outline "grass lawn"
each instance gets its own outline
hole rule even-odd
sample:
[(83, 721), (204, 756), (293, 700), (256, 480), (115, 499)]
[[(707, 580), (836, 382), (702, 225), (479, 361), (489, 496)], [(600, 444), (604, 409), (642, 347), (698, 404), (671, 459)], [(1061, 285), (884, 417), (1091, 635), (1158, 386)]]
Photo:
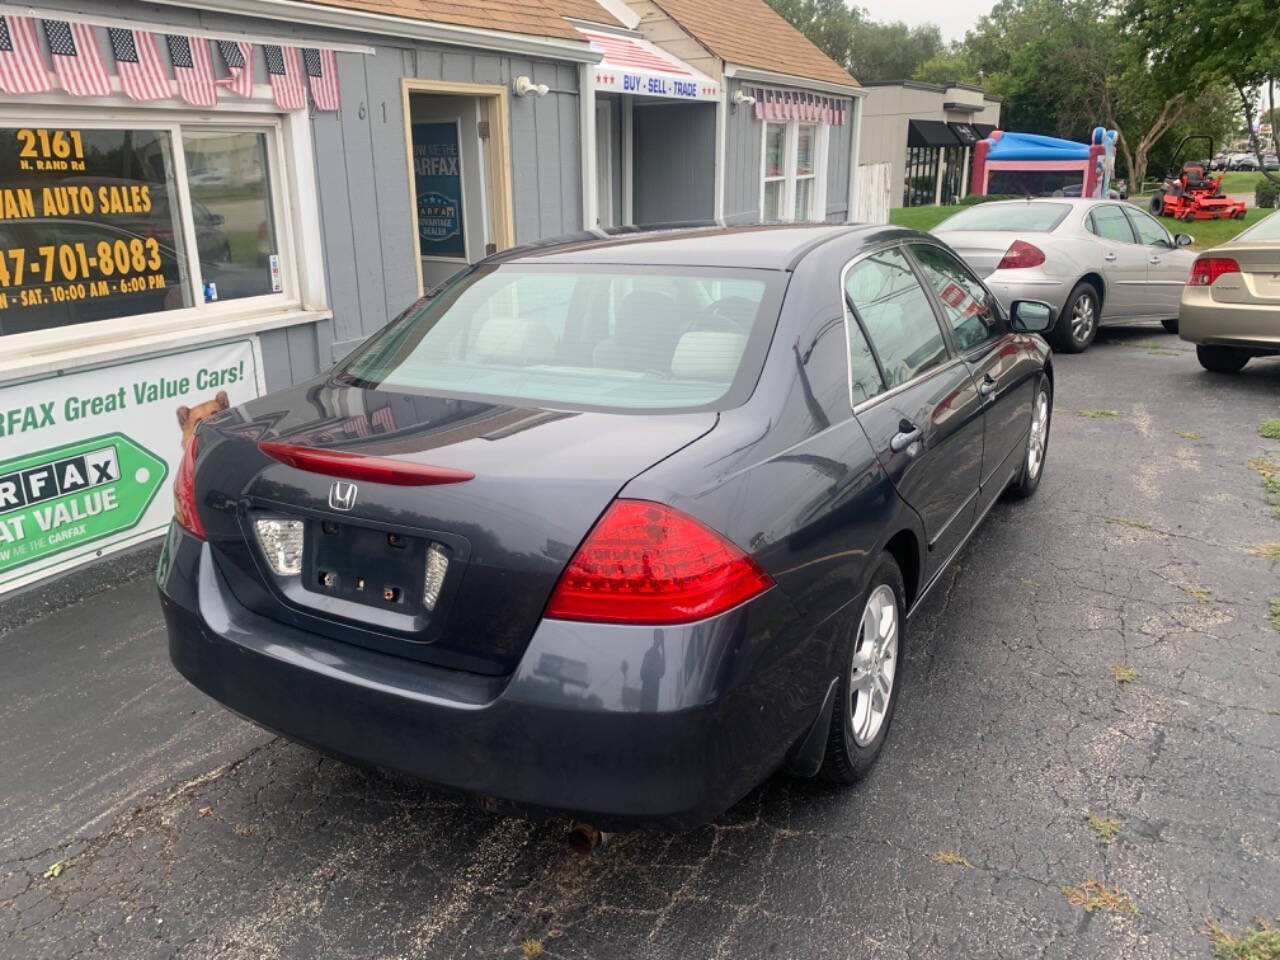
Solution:
[(1258, 182), (1263, 179), (1262, 173), (1247, 171), (1231, 171), (1224, 174), (1222, 185), (1223, 193), (1247, 194), (1252, 196)]
[[(1205, 249), (1226, 242), (1244, 229), (1272, 212), (1268, 210), (1249, 209), (1245, 220), (1205, 220), (1188, 223), (1162, 218), (1161, 222), (1173, 233), (1187, 233), (1196, 239), (1192, 249)], [(932, 229), (949, 216), (963, 208), (955, 206), (923, 206), (890, 210), (890, 224), (928, 231)]]

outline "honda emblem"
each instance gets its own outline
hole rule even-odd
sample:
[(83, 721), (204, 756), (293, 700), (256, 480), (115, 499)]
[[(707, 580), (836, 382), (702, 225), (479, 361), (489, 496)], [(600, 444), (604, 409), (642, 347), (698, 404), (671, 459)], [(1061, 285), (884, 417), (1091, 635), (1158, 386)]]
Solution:
[(355, 505), (357, 494), (357, 484), (344, 481), (334, 481), (330, 489), (328, 501), (331, 509), (342, 511), (350, 511)]

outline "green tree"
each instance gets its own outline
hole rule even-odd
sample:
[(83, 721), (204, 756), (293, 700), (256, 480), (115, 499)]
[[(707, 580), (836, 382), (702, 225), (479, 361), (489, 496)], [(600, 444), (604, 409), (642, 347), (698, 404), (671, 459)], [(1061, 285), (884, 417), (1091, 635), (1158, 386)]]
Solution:
[(855, 32), (865, 18), (861, 8), (851, 7), (843, 0), (768, 0), (771, 6), (833, 60), (848, 70), (853, 49)]
[(878, 23), (862, 19), (855, 28), (848, 67), (855, 77), (863, 82), (902, 80), (910, 79), (925, 64), (943, 52), (944, 45), (939, 28), (934, 24), (925, 24), (912, 27), (903, 22)]
[(904, 22), (881, 23), (870, 21), (862, 8), (848, 5), (844, 0), (768, 0), (774, 9), (834, 60), (862, 81), (909, 79), (920, 66), (943, 50), (944, 46), (938, 26), (931, 24), (910, 27)]
[[(1260, 94), (1265, 90), (1271, 107), (1270, 93), (1280, 78), (1280, 13), (1274, 0), (1234, 0), (1226, 4), (1216, 0), (1126, 0), (1126, 13), (1134, 38), (1148, 50), (1153, 70), (1181, 75), (1191, 90), (1224, 83), (1235, 93), (1255, 153), (1262, 162), (1262, 141), (1252, 132)], [(1280, 173), (1265, 172), (1267, 178), (1280, 185)]]

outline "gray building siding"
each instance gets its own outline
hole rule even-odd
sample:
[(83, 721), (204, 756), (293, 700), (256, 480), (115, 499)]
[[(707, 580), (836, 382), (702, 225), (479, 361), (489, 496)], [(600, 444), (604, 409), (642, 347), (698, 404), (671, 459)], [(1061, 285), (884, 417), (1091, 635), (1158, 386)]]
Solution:
[(634, 223), (651, 224), (710, 219), (714, 217), (715, 105), (708, 103), (679, 103), (648, 105), (637, 103), (633, 111), (633, 128)]
[(724, 218), (728, 223), (751, 221), (759, 218), (762, 138), (761, 122), (754, 119), (752, 106), (732, 104), (734, 92), (744, 87), (740, 82), (728, 81), (726, 91), (729, 104), (726, 111), (724, 177)]

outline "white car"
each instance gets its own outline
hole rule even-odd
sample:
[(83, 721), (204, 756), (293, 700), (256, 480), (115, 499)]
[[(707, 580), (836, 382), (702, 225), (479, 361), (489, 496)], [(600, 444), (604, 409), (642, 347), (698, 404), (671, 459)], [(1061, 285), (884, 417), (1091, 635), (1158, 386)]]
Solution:
[(1176, 332), (1179, 301), (1196, 256), (1183, 249), (1194, 241), (1187, 234), (1172, 235), (1159, 221), (1132, 204), (1100, 199), (1047, 198), (983, 203), (962, 210), (937, 226), (932, 232), (959, 253), (1007, 308), (1015, 300), (1037, 300), (1049, 303), (1057, 313), (1056, 325), (1047, 335), (1056, 350), (1075, 353), (1085, 350), (1095, 338), (1099, 324), (1159, 321), (1171, 332)]

